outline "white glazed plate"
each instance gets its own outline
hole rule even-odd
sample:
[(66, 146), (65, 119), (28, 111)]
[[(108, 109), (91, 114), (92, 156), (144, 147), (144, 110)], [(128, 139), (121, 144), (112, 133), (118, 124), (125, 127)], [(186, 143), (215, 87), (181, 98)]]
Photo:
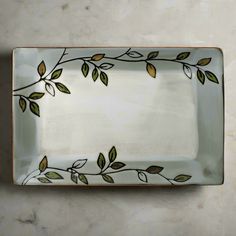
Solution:
[(13, 139), (14, 183), (26, 185), (153, 185), (223, 184), (224, 125), (223, 88), (223, 56), (221, 50), (217, 48), (16, 48), (13, 53)]

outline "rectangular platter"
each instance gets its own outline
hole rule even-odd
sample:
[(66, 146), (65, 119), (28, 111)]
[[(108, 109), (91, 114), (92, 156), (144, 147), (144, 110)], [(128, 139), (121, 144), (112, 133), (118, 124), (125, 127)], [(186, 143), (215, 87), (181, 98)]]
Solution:
[(219, 48), (124, 48), (16, 48), (13, 52), (13, 178), (16, 185), (105, 185), (109, 186), (120, 185), (184, 185), (195, 184), (206, 185), (223, 183), (224, 133), (223, 53)]

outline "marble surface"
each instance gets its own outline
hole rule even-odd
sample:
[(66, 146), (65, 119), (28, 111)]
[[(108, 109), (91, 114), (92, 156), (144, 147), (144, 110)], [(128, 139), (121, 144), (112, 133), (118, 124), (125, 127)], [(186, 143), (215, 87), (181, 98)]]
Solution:
[[(0, 105), (0, 129), (1, 135), (0, 158), (0, 236), (47, 235), (83, 235), (112, 236), (121, 235), (143, 235), (182, 236), (186, 235), (219, 236), (234, 236), (236, 229), (235, 219), (236, 203), (236, 174), (235, 170), (236, 138), (236, 108), (235, 103), (236, 95), (235, 91), (236, 81), (234, 77), (236, 73), (235, 47), (236, 35), (236, 23), (234, 19), (236, 4), (234, 0), (198, 0), (168, 0), (158, 1), (130, 0), (112, 1), (104, 0), (66, 1), (59, 0), (49, 1), (45, 0), (35, 1), (17, 0), (19, 1), (0, 0)], [(12, 186), (11, 181), (11, 82), (11, 51), (13, 47), (22, 46), (92, 46), (127, 45), (140, 46), (177, 46), (181, 45), (192, 46), (217, 46), (223, 48), (225, 59), (225, 155), (225, 183), (221, 186), (169, 188), (96, 188), (48, 187), (30, 187)]]

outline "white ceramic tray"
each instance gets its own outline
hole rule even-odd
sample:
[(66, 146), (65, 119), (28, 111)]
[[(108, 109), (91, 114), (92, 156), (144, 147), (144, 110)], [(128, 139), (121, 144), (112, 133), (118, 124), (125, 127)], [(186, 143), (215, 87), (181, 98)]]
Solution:
[(139, 184), (154, 185), (217, 184), (222, 184), (223, 178), (224, 125), (223, 90), (223, 56), (221, 50), (217, 48), (16, 48), (13, 53), (13, 139), (14, 183), (25, 185), (135, 185)]

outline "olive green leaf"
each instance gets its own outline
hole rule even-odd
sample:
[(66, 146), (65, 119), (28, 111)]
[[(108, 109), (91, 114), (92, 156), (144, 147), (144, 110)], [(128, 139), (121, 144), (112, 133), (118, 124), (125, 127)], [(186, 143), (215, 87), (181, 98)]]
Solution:
[(87, 159), (80, 159), (76, 161), (75, 161), (72, 166), (73, 168), (78, 169), (82, 168), (86, 163), (87, 161)]
[(179, 54), (178, 54), (176, 58), (178, 60), (183, 60), (187, 58), (188, 56), (189, 58), (190, 52), (183, 52)]
[(79, 174), (78, 176), (79, 180), (85, 184), (88, 184), (88, 181), (85, 175), (83, 174)]
[(98, 71), (97, 68), (94, 68), (92, 73), (92, 77), (94, 82), (97, 80), (99, 73), (98, 75)]
[(147, 176), (144, 172), (140, 171), (138, 171), (138, 177), (140, 181), (147, 183), (148, 181)]
[(147, 57), (147, 59), (153, 59), (157, 57), (159, 53), (159, 51), (152, 51), (154, 52), (150, 52)]
[(203, 84), (204, 84), (205, 80), (205, 76), (203, 72), (198, 69), (197, 72), (197, 77), (199, 81)]
[(45, 85), (45, 89), (51, 96), (55, 96), (55, 89), (51, 84), (46, 82)]
[(89, 72), (89, 67), (87, 63), (85, 61), (82, 66), (81, 70), (85, 78), (86, 76), (87, 78), (87, 76)]
[(30, 94), (29, 98), (33, 100), (36, 100), (42, 98), (44, 95), (44, 93), (38, 92), (34, 92)]
[(42, 172), (46, 170), (48, 166), (48, 161), (46, 156), (44, 156), (44, 157), (39, 164), (39, 171)]
[(209, 64), (211, 62), (211, 58), (202, 58), (204, 59), (200, 59), (197, 63), (197, 65), (201, 66), (205, 66)]
[(128, 54), (127, 55), (132, 58), (139, 58), (144, 56), (140, 53), (136, 51), (130, 51), (126, 53)]
[(190, 79), (192, 79), (192, 71), (190, 67), (184, 64), (183, 67), (184, 74)]
[(31, 112), (39, 117), (40, 117), (40, 110), (39, 106), (36, 102), (30, 101), (30, 108)]
[(109, 175), (105, 174), (102, 175), (103, 180), (109, 183), (114, 183), (114, 182), (113, 178)]
[(117, 152), (115, 147), (113, 146), (109, 152), (109, 161), (112, 162), (116, 159), (117, 155)]
[(100, 74), (100, 80), (101, 80), (103, 84), (107, 86), (108, 84), (108, 77), (106, 73), (102, 71)]
[(121, 162), (114, 162), (113, 164), (112, 162), (111, 168), (115, 170), (119, 169), (125, 166), (127, 164), (125, 164)]
[(156, 70), (155, 66), (150, 63), (147, 63), (146, 68), (147, 71), (151, 77), (156, 78)]
[(164, 168), (159, 166), (151, 166), (147, 168), (146, 171), (147, 172), (150, 174), (157, 174), (161, 172)]
[(92, 56), (91, 59), (93, 61), (99, 61), (104, 58), (105, 54), (96, 54)]
[(77, 184), (78, 182), (78, 178), (76, 174), (72, 173), (71, 174), (71, 179), (73, 182)]
[(106, 161), (104, 155), (101, 153), (100, 153), (97, 160), (97, 165), (101, 168), (99, 169), (103, 169), (106, 163)]
[(52, 179), (63, 179), (63, 177), (58, 173), (51, 171), (49, 173), (48, 171), (45, 175), (47, 178)]
[(70, 93), (69, 89), (63, 84), (58, 82), (54, 84), (56, 85), (56, 86), (59, 91), (67, 94), (71, 94)]
[(115, 64), (107, 63), (102, 63), (99, 67), (100, 69), (107, 70), (111, 69), (114, 65)]
[(24, 98), (22, 97), (20, 97), (19, 100), (19, 105), (22, 111), (24, 112), (26, 109), (27, 104)]
[(45, 73), (46, 71), (46, 66), (44, 61), (42, 61), (38, 66), (37, 70), (39, 75), (40, 75), (41, 78)]
[(206, 76), (208, 79), (209, 80), (215, 83), (219, 84), (219, 82), (215, 74), (209, 71), (205, 71)]
[(174, 181), (179, 182), (185, 182), (191, 178), (191, 177), (192, 176), (188, 175), (181, 174), (177, 176), (174, 178)]
[(49, 183), (52, 183), (50, 180), (44, 177), (38, 177), (37, 179), (42, 183), (47, 183), (45, 184)]
[(54, 80), (59, 78), (61, 76), (62, 72), (63, 69), (58, 69), (54, 71), (51, 76), (50, 80)]

